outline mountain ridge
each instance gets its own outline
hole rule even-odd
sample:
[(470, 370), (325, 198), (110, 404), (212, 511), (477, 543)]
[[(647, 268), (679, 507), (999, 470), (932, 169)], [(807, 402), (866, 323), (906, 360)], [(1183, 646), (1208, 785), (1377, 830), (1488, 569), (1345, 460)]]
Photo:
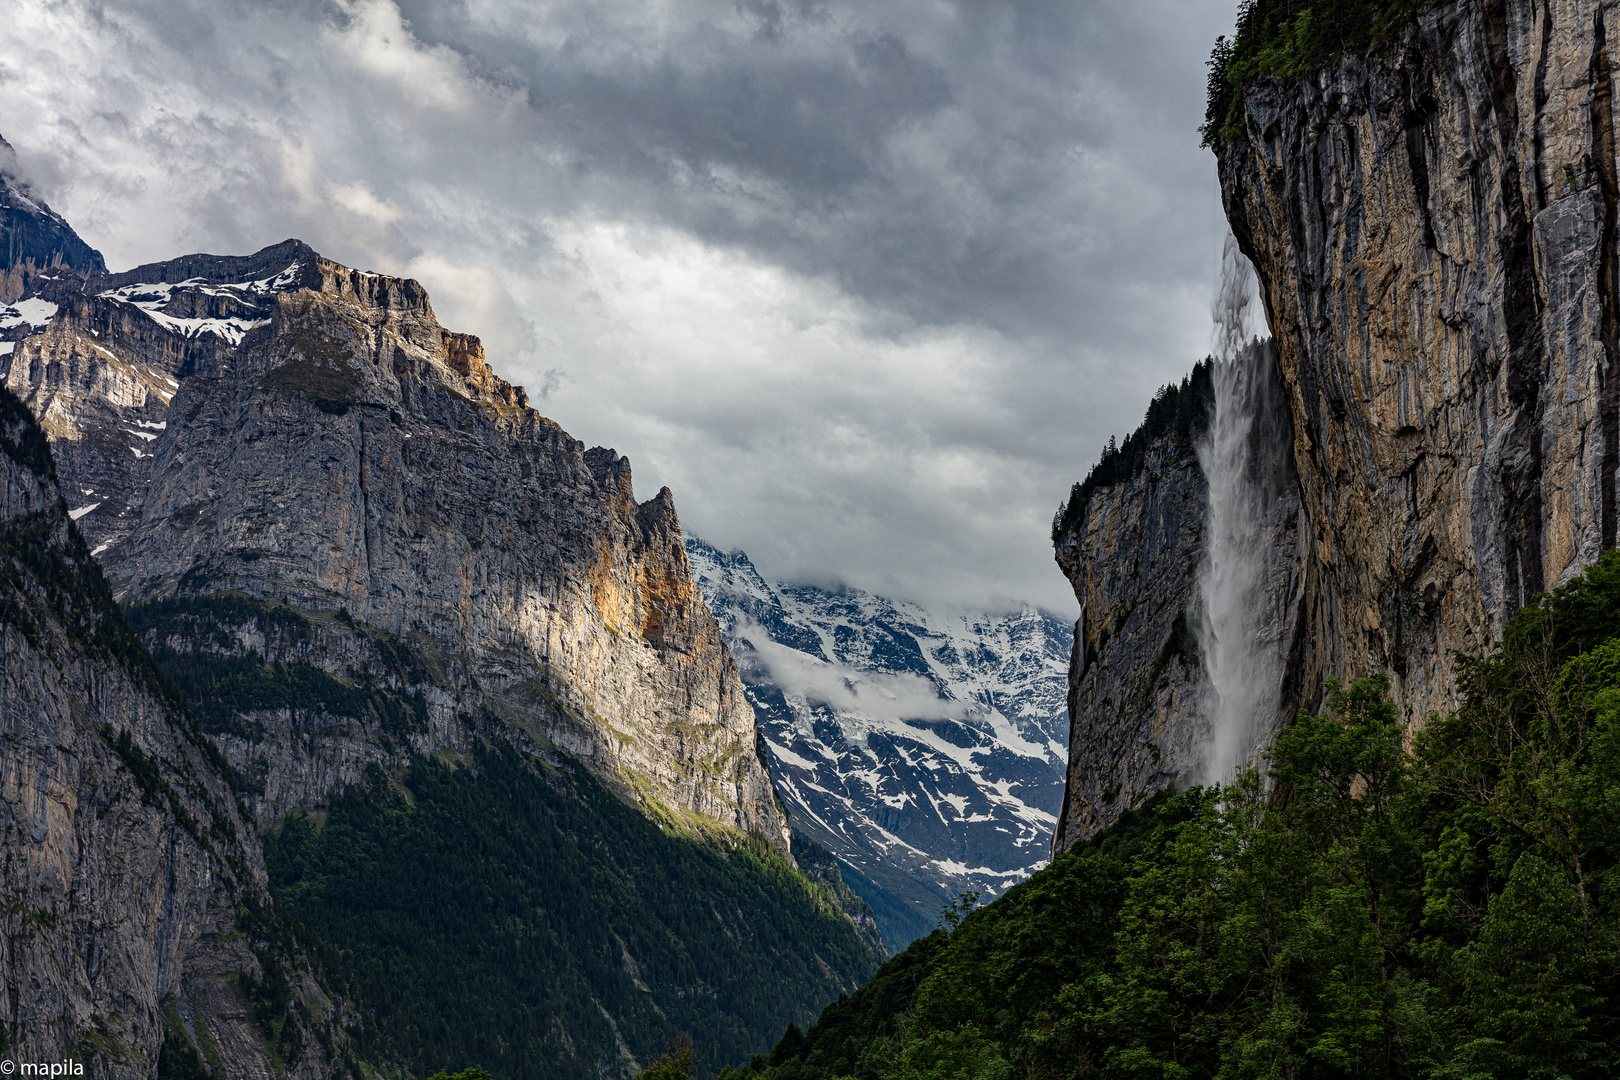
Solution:
[(697, 579), (734, 654), (759, 720), (777, 786), (796, 828), (837, 854), (853, 887), (874, 906), (891, 952), (932, 930), (941, 904), (968, 890), (996, 896), (1044, 862), (1061, 784), (1063, 714), (1071, 631), (1066, 621), (1030, 608), (1006, 615), (935, 616), (917, 605), (856, 590), (768, 582), (741, 551), (723, 552), (689, 534), (685, 545)]

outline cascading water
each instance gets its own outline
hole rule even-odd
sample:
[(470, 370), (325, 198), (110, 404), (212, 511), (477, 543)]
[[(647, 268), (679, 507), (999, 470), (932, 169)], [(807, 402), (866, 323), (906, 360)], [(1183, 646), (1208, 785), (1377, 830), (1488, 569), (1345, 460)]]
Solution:
[(1275, 380), (1272, 349), (1249, 335), (1253, 296), (1252, 271), (1233, 238), (1227, 237), (1220, 292), (1214, 309), (1215, 347), (1213, 416), (1195, 451), (1208, 485), (1209, 510), (1198, 584), (1202, 607), (1199, 638), (1211, 690), (1208, 741), (1203, 757), (1203, 781), (1213, 784), (1230, 781), (1239, 767), (1251, 759), (1273, 730), (1282, 661), (1272, 643), (1263, 640), (1260, 626), (1269, 547), (1267, 529), (1274, 482), (1266, 416)]

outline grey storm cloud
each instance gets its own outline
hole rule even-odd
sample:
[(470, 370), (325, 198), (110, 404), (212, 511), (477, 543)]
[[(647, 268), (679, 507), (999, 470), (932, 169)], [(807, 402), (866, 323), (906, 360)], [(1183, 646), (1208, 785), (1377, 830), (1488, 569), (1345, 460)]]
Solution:
[(669, 483), (688, 529), (721, 546), (740, 546), (777, 577), (849, 584), (942, 606), (1031, 604), (1073, 610), (1046, 538), (1052, 512), (1109, 436), (1132, 429), (1157, 385), (1181, 376), (1206, 350), (1223, 227), (1211, 155), (1197, 148), (1205, 59), (1215, 35), (1229, 30), (1236, 2), (1189, 0), (827, 3), (771, 0), (653, 4), (413, 0), (308, 0), (302, 3), (17, 1), (0, 41), (0, 127), (35, 186), (118, 268), (191, 250), (248, 251), (295, 234), (339, 261), (421, 278), (446, 324), (483, 335), (497, 371), (532, 388), (542, 408), (578, 437), (631, 455), (642, 497)]

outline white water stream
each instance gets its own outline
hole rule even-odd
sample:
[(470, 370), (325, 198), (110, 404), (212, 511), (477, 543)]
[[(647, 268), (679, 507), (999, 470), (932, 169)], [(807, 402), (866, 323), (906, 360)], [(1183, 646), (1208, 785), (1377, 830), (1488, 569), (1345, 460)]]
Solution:
[(1198, 583), (1203, 610), (1198, 635), (1213, 696), (1208, 708), (1209, 730), (1202, 761), (1204, 783), (1230, 782), (1239, 767), (1252, 760), (1270, 734), (1281, 674), (1277, 653), (1262, 642), (1259, 624), (1268, 547), (1265, 526), (1270, 500), (1264, 462), (1256, 460), (1256, 433), (1272, 376), (1269, 347), (1250, 337), (1254, 292), (1252, 268), (1230, 236), (1223, 255), (1222, 286), (1213, 311), (1215, 325), (1214, 406), (1212, 420), (1196, 447), (1199, 464), (1208, 482), (1209, 513)]

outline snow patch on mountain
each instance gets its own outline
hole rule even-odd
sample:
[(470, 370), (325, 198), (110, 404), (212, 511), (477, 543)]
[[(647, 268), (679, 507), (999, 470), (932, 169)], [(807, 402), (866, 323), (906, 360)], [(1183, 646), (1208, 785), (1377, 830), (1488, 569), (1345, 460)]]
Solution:
[(9, 330), (26, 324), (37, 331), (46, 327), (58, 309), (58, 305), (49, 301), (35, 297), (20, 300), (10, 306), (0, 306), (0, 330)]
[(863, 592), (768, 582), (742, 552), (725, 553), (692, 536), (685, 543), (693, 572), (737, 661), (761, 723), (774, 779), (796, 828), (833, 850), (854, 871), (850, 882), (873, 904), (891, 949), (931, 927), (939, 901), (971, 888), (991, 898), (1043, 866), (1062, 793), (1067, 759), (1067, 673), (1073, 631), (1068, 622), (1032, 608), (1008, 614), (936, 614), (913, 604)]
[(296, 278), (301, 264), (294, 262), (278, 273), (260, 279), (212, 285), (201, 276), (178, 282), (140, 282), (102, 291), (99, 296), (137, 307), (161, 325), (188, 338), (211, 332), (234, 346), (239, 344), (249, 330), (268, 324), (269, 318), (254, 318), (243, 315), (191, 317), (173, 315), (166, 311), (177, 290), (251, 304), (256, 300), (286, 289)]

